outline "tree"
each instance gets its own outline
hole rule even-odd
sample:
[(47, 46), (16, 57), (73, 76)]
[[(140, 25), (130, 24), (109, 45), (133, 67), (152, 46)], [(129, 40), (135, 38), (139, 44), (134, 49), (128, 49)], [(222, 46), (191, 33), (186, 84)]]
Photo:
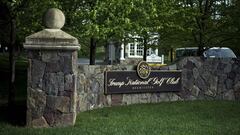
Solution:
[(240, 40), (239, 36), (240, 32), (240, 1), (236, 0), (232, 0), (220, 7), (221, 11), (220, 14), (221, 12), (222, 19), (221, 17), (222, 22), (217, 31), (218, 35), (219, 35), (217, 39), (218, 39), (216, 43), (221, 46), (226, 46), (232, 48), (239, 57), (240, 53)]
[(18, 0), (3, 0), (1, 1), (0, 2), (0, 11), (1, 9), (0, 18), (0, 23), (1, 31), (0, 29), (1, 37), (1, 42), (5, 43), (8, 47), (9, 53), (9, 79), (8, 102), (9, 110), (11, 113), (13, 108), (14, 110), (15, 102), (15, 95), (16, 91), (15, 84), (15, 68), (16, 58), (19, 56), (20, 52), (21, 45), (24, 41), (26, 36), (29, 35), (38, 30), (42, 28), (41, 23), (43, 11), (45, 11), (48, 6), (52, 7), (53, 4), (54, 6), (54, 1), (47, 1), (45, 0), (40, 3), (34, 0), (30, 1)]
[(187, 1), (180, 2), (184, 8), (190, 11), (193, 11), (194, 14), (190, 14), (186, 12), (189, 16), (190, 19), (186, 20), (186, 24), (192, 24), (188, 26), (188, 27), (192, 29), (192, 36), (194, 40), (195, 43), (199, 48), (198, 54), (201, 55), (204, 50), (204, 47), (218, 46), (222, 46), (222, 42), (226, 40), (228, 40), (225, 32), (226, 28), (227, 28), (225, 24), (230, 21), (228, 16), (224, 15), (225, 11), (228, 7), (232, 5), (232, 1), (230, 0), (187, 0)]
[(18, 13), (15, 12), (16, 9), (17, 11), (19, 7), (23, 6), (21, 2), (16, 2), (2, 1), (0, 2), (2, 13), (4, 14), (1, 14), (1, 25), (4, 26), (5, 26), (4, 32), (0, 32), (6, 34), (1, 40), (5, 42), (8, 46), (9, 54), (9, 68), (10, 72), (9, 88), (8, 103), (10, 107), (14, 105), (15, 91), (15, 59), (16, 41), (16, 31), (17, 19), (16, 17)]
[[(77, 31), (77, 35), (82, 39), (89, 39), (90, 43), (90, 64), (94, 64), (94, 56), (96, 47), (98, 42), (98, 47), (103, 41), (107, 42), (111, 40), (114, 40), (118, 42), (128, 42), (133, 40), (131, 36), (135, 35), (139, 36), (138, 40), (143, 44), (144, 48), (144, 57), (146, 60), (146, 52), (147, 48), (152, 45), (149, 44), (152, 39), (152, 35), (157, 33), (160, 35), (158, 40), (162, 42), (164, 35), (168, 35), (173, 34), (177, 31), (183, 31), (182, 24), (178, 24), (178, 20), (175, 17), (179, 15), (182, 10), (179, 5), (175, 0), (152, 0), (148, 1), (142, 0), (114, 0), (116, 1), (103, 0), (99, 1), (95, 0), (82, 1), (79, 7), (70, 9), (78, 9), (71, 15), (72, 11), (70, 12), (69, 16), (75, 16), (73, 20), (78, 20), (79, 24), (76, 23), (69, 28), (73, 27), (79, 30), (72, 30)], [(165, 37), (166, 41), (170, 38), (166, 38)]]
[(82, 21), (80, 22), (81, 26), (77, 29), (81, 28), (82, 32), (81, 36), (86, 39), (90, 39), (90, 65), (95, 64), (95, 51), (98, 43), (98, 46), (102, 44), (103, 45), (112, 40), (116, 40), (117, 42), (121, 42), (121, 39), (123, 39), (126, 31), (129, 29), (129, 18), (128, 20), (127, 15), (129, 12), (130, 8), (129, 2), (131, 1), (121, 0), (116, 1), (103, 0), (99, 1), (87, 0), (89, 1), (84, 1), (84, 7), (77, 11), (78, 16), (77, 18)]
[[(158, 47), (162, 47), (163, 48), (164, 46), (169, 47), (169, 44), (165, 44), (168, 42), (173, 40), (173, 37), (177, 37), (176, 34), (181, 32), (187, 33), (185, 32), (190, 30), (183, 25), (186, 18), (185, 16), (182, 16), (185, 11), (181, 6), (178, 1), (174, 0), (152, 0), (148, 1), (142, 0), (141, 1), (135, 0), (137, 1), (133, 1), (133, 7), (129, 17), (131, 21), (132, 31), (132, 33), (137, 35), (141, 37), (140, 40), (143, 44), (144, 48), (144, 54), (143, 59), (146, 60), (146, 50), (150, 47), (156, 48), (156, 46), (151, 44), (151, 41), (158, 41)], [(154, 34), (156, 38), (150, 38), (154, 36)]]

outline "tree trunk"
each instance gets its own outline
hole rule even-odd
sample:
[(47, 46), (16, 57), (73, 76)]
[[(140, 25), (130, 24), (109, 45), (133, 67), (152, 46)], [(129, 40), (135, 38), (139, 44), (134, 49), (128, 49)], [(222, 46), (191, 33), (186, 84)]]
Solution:
[(170, 53), (170, 61), (173, 62), (173, 48), (171, 46)]
[(143, 45), (144, 43), (144, 47), (142, 48), (144, 48), (143, 59), (145, 62), (147, 58), (147, 39), (145, 37), (143, 43), (144, 41)]
[(90, 46), (90, 65), (95, 65), (96, 49), (96, 39), (93, 37), (91, 37)]
[[(198, 52), (197, 52), (198, 53), (198, 56), (201, 56), (203, 52), (203, 46), (205, 45), (203, 44), (203, 35), (202, 32), (199, 33), (199, 44), (198, 44)], [(201, 30), (200, 30), (201, 31)]]
[[(200, 10), (201, 15), (202, 14), (198, 20), (199, 32), (199, 38), (198, 51), (198, 55), (201, 56), (204, 51), (204, 47), (209, 44), (207, 43), (206, 42), (206, 32), (208, 25), (209, 18), (211, 15), (211, 8), (213, 5), (214, 1), (210, 0), (205, 0), (205, 2), (201, 1), (199, 5), (201, 6), (199, 6)], [(204, 4), (201, 3), (203, 2)]]
[(16, 35), (16, 23), (15, 19), (11, 19), (10, 33), (10, 37), (9, 54), (9, 72), (10, 70), (9, 75), (9, 88), (8, 103), (8, 107), (9, 107), (11, 111), (12, 109), (10, 108), (14, 108), (15, 102), (15, 92), (16, 94), (15, 85), (15, 59), (14, 55), (15, 51), (14, 52), (15, 47)]
[(107, 64), (109, 63), (109, 48), (107, 40), (106, 43), (104, 46), (105, 52), (105, 56), (104, 63)]

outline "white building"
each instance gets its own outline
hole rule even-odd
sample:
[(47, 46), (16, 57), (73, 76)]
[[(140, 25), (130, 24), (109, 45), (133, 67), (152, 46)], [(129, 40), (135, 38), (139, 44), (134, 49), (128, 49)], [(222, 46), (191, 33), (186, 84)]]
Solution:
[[(108, 48), (109, 60), (109, 64), (118, 63), (118, 62), (130, 64), (134, 64), (143, 59), (144, 50), (143, 43), (138, 40), (141, 37), (137, 36), (132, 36), (133, 40), (134, 41), (127, 43), (125, 46), (123, 42), (120, 47), (120, 45), (117, 45), (112, 42), (110, 43)], [(152, 63), (158, 63), (163, 64), (164, 62), (164, 57), (163, 55), (159, 56), (158, 50), (157, 47), (155, 48), (151, 48), (147, 49), (147, 62)], [(151, 45), (158, 45), (158, 35), (155, 35), (151, 37), (149, 42), (146, 44)]]

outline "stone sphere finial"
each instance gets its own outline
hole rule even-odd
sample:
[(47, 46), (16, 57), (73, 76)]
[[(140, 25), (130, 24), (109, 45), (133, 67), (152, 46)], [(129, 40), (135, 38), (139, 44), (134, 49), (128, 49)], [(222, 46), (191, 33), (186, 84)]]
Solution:
[(51, 29), (61, 29), (64, 25), (65, 21), (65, 17), (62, 11), (56, 8), (51, 8), (49, 9), (45, 12), (45, 13), (43, 17), (43, 22), (45, 27)]

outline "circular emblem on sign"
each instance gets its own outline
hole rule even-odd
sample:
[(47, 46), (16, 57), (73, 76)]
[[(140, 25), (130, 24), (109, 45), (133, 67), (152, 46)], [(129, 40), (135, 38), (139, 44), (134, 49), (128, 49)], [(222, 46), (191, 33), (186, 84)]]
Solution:
[(145, 79), (149, 77), (151, 70), (151, 69), (148, 64), (149, 63), (147, 63), (144, 61), (140, 61), (137, 66), (137, 73), (140, 78)]

